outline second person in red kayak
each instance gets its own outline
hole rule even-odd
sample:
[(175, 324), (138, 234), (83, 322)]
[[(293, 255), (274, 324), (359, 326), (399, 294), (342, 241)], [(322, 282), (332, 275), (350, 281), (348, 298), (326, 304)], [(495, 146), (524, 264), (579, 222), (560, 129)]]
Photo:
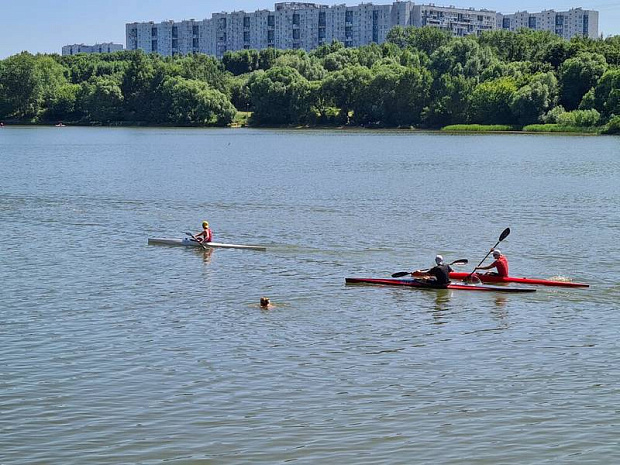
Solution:
[(509, 267), (507, 258), (503, 255), (500, 250), (496, 249), (492, 249), (493, 252), (494, 262), (489, 265), (485, 267), (478, 267), (474, 270), (488, 270), (494, 268), (496, 268), (497, 271), (492, 274), (502, 277), (509, 277)]

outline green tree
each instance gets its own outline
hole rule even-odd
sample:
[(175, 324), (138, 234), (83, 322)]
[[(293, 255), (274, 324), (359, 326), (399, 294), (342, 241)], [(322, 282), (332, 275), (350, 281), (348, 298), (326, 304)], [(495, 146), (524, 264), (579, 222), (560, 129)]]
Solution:
[(429, 71), (421, 68), (409, 68), (396, 64), (378, 65), (372, 68), (373, 76), (364, 93), (364, 97), (356, 106), (357, 111), (354, 112), (355, 121), (362, 123), (378, 123), (391, 126), (398, 125), (418, 125), (421, 121), (421, 114), (423, 109), (429, 102), (432, 77)]
[(280, 67), (276, 66), (264, 72), (260, 71), (252, 74), (248, 82), (248, 87), (254, 112), (251, 119), (260, 124), (288, 124), (306, 122), (310, 116), (312, 102), (310, 101), (311, 87), (308, 81), (295, 69), (288, 67)]
[(91, 122), (106, 123), (116, 122), (122, 120), (123, 102), (123, 94), (117, 81), (109, 77), (94, 77), (87, 82), (82, 84), (81, 100), (80, 105), (86, 119)]
[(583, 52), (576, 56), (565, 61), (560, 68), (561, 94), (561, 104), (569, 111), (577, 108), (584, 95), (595, 85), (607, 69), (607, 64), (604, 57), (600, 54)]
[(306, 52), (302, 51), (298, 53), (290, 53), (284, 54), (277, 58), (275, 62), (275, 66), (282, 67), (288, 67), (296, 69), (303, 77), (310, 81), (322, 80), (325, 76), (327, 74), (325, 69), (318, 58), (308, 55)]
[(615, 68), (607, 71), (603, 74), (595, 88), (593, 94), (593, 107), (600, 112), (604, 119), (608, 119), (614, 115), (620, 116), (620, 68)]
[(54, 94), (50, 97), (45, 114), (45, 119), (50, 120), (62, 120), (66, 121), (70, 120), (74, 120), (79, 117), (76, 105), (81, 87), (79, 84), (71, 84), (67, 83), (59, 87)]
[(391, 29), (386, 38), (387, 42), (393, 43), (402, 48), (409, 47), (426, 53), (430, 55), (440, 48), (448, 44), (453, 40), (450, 33), (435, 27), (428, 26), (422, 27), (417, 27), (409, 26), (405, 28), (398, 26)]
[(542, 116), (552, 108), (556, 104), (557, 100), (558, 89), (557, 80), (552, 72), (541, 74), (534, 76), (529, 83), (518, 89), (514, 94), (510, 103), (510, 108), (513, 114), (521, 125), (533, 124), (539, 122)]
[(241, 50), (239, 51), (226, 51), (222, 59), (222, 63), (225, 69), (236, 76), (254, 71), (259, 69), (260, 59), (258, 51), (254, 50)]
[(150, 57), (140, 51), (133, 53), (130, 57), (130, 61), (127, 69), (125, 72), (121, 86), (122, 93), (124, 97), (124, 105), (128, 120), (133, 121), (152, 121), (155, 112), (156, 102), (153, 92), (155, 73), (155, 68), (152, 61), (155, 57)]
[(331, 73), (323, 80), (322, 87), (323, 92), (331, 105), (338, 107), (343, 121), (349, 123), (349, 113), (356, 110), (360, 111), (363, 104), (364, 99), (367, 94), (366, 90), (373, 78), (373, 73), (367, 68), (359, 65), (346, 67), (345, 69)]
[(514, 97), (517, 90), (516, 86), (513, 80), (509, 78), (502, 78), (494, 81), (489, 81), (479, 84), (475, 89), (472, 95), (471, 103), (472, 107), (472, 122), (484, 124), (510, 124), (514, 121), (510, 105)]
[(458, 74), (477, 79), (483, 71), (493, 65), (496, 60), (490, 48), (485, 46), (481, 47), (474, 38), (467, 37), (454, 39), (446, 45), (439, 47), (431, 56), (431, 68), (436, 76), (447, 74), (457, 75)]
[(162, 89), (162, 96), (167, 108), (168, 122), (180, 125), (202, 126), (213, 125), (218, 125), (222, 126), (231, 123), (236, 113), (236, 111), (224, 93), (210, 88), (204, 81), (186, 79), (178, 76), (168, 78), (164, 81)]
[(462, 124), (467, 123), (470, 119), (470, 114), (471, 96), (477, 83), (475, 78), (469, 78), (462, 75), (456, 75), (444, 74), (434, 81), (431, 101), (429, 105), (422, 113), (422, 119), (425, 124), (431, 127), (440, 127), (452, 124)]
[(12, 117), (20, 119), (34, 119), (45, 108), (45, 104), (50, 101), (58, 88), (67, 82), (64, 73), (65, 69), (50, 57), (40, 55), (34, 56), (26, 52), (19, 53), (4, 60), (0, 71), (0, 118)]

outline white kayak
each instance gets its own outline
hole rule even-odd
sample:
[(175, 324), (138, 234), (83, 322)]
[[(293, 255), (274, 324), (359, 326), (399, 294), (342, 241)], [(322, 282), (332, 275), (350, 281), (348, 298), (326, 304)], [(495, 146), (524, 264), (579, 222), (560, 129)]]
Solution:
[[(148, 238), (148, 245), (169, 245), (176, 246), (197, 247), (201, 247), (201, 244), (189, 238), (178, 239), (158, 238)], [(260, 251), (266, 251), (266, 247), (251, 245), (243, 245), (209, 242), (204, 244), (205, 246), (211, 248), (221, 248), (244, 249)]]

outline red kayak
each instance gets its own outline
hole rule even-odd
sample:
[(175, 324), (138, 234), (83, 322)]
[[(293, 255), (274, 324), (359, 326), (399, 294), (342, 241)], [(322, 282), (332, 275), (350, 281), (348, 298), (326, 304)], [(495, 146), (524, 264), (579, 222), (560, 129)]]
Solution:
[[(589, 284), (574, 282), (559, 281), (521, 277), (501, 277), (496, 275), (486, 274), (476, 274), (483, 283), (514, 283), (530, 285), (559, 286), (557, 287), (589, 287)], [(450, 278), (453, 279), (462, 280), (468, 277), (470, 273), (462, 272), (450, 272)]]
[[(425, 283), (409, 278), (400, 279), (392, 278), (345, 278), (346, 284), (370, 284), (394, 286), (400, 286), (425, 289), (439, 289)], [(460, 283), (452, 283), (448, 285), (447, 289), (456, 290), (481, 291), (492, 292), (507, 292), (512, 293), (535, 292), (535, 288), (509, 287), (485, 285)]]

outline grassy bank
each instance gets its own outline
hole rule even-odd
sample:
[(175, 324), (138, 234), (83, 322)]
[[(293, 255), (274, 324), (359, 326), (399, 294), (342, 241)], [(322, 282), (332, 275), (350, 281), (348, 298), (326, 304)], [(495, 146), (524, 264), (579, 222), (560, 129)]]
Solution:
[(441, 127), (441, 131), (452, 132), (498, 132), (513, 131), (517, 131), (521, 128), (509, 125), (492, 125), (470, 124), (456, 124), (454, 125), (449, 125), (442, 128)]
[(523, 132), (546, 133), (577, 133), (596, 134), (600, 133), (602, 128), (598, 127), (583, 127), (569, 126), (557, 124), (534, 124), (523, 127)]

